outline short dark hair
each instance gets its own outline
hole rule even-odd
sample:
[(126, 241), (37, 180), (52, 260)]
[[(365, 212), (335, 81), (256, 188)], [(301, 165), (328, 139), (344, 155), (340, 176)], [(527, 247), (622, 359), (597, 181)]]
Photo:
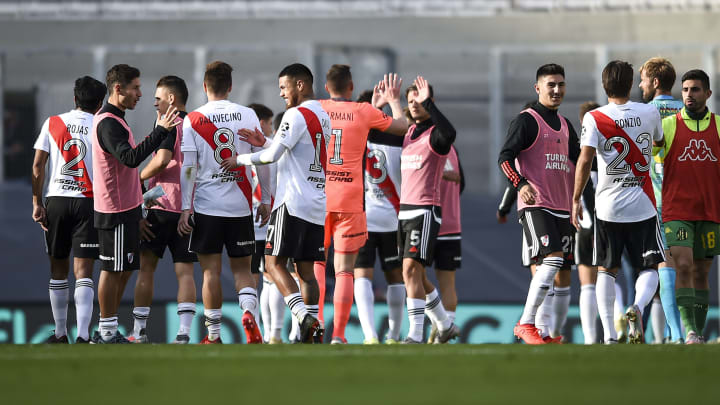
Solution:
[(278, 76), (278, 78), (286, 76), (299, 80), (305, 81), (311, 88), (313, 84), (313, 77), (312, 73), (308, 67), (300, 63), (295, 63), (290, 65), (289, 65), (282, 69)]
[(83, 76), (83, 77), (76, 79), (74, 86), (74, 95), (76, 107), (84, 111), (93, 112), (100, 106), (104, 99), (107, 91), (106, 85), (99, 81), (89, 76)]
[[(411, 91), (413, 91), (418, 92), (418, 88), (413, 84), (408, 87), (405, 92), (406, 100), (408, 95)], [(428, 85), (429, 88), (430, 98), (433, 98), (434, 96), (434, 90), (432, 85)]]
[(339, 64), (333, 64), (329, 70), (326, 75), (326, 80), (329, 90), (336, 92), (342, 92), (347, 90), (352, 82), (352, 76), (349, 65)]
[(563, 66), (553, 63), (548, 63), (550, 64), (545, 64), (539, 67), (536, 72), (536, 81), (543, 76), (552, 75), (558, 74), (563, 76), (564, 79), (565, 73)]
[(664, 58), (658, 57), (653, 57), (648, 60), (640, 67), (639, 71), (645, 73), (651, 80), (657, 78), (659, 83), (659, 89), (666, 91), (670, 91), (675, 83), (676, 77), (676, 73), (674, 68), (670, 61)]
[(273, 121), (273, 130), (276, 131), (277, 131), (280, 126), (281, 123), (284, 115), (284, 112), (280, 111), (282, 112), (277, 113), (274, 118)]
[(600, 107), (600, 105), (596, 102), (592, 101), (588, 101), (581, 104), (579, 112), (580, 117), (581, 121), (585, 114), (591, 111)]
[(181, 78), (173, 75), (169, 75), (161, 78), (157, 83), (156, 87), (164, 87), (167, 89), (178, 98), (181, 104), (185, 105), (187, 102), (189, 93), (185, 81)]
[(137, 68), (124, 64), (118, 64), (111, 67), (108, 71), (106, 77), (106, 83), (108, 94), (112, 94), (114, 85), (118, 84), (122, 87), (129, 85), (133, 80), (140, 77), (140, 72)]
[(359, 102), (364, 103), (371, 103), (373, 94), (373, 90), (365, 90), (359, 95), (356, 101)]
[(204, 83), (209, 91), (216, 94), (223, 94), (228, 93), (232, 85), (232, 74), (233, 68), (227, 63), (220, 61), (215, 61), (208, 64), (204, 75)]
[(252, 109), (256, 114), (259, 120), (265, 120), (272, 119), (273, 117), (273, 113), (271, 109), (264, 105), (258, 103), (254, 103), (247, 106)]
[(704, 90), (708, 90), (710, 87), (710, 80), (708, 75), (703, 70), (699, 69), (694, 69), (685, 73), (681, 78), (681, 82), (688, 80), (700, 80), (704, 87)]
[(602, 72), (602, 83), (608, 97), (628, 97), (632, 88), (633, 78), (633, 69), (631, 64), (625, 61), (615, 60), (608, 63)]

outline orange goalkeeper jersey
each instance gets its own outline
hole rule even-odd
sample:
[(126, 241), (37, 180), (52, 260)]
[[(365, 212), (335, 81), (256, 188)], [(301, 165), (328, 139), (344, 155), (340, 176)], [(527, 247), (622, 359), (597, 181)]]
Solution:
[(382, 131), (387, 130), (394, 120), (368, 103), (360, 103), (344, 100), (333, 99), (321, 101), (321, 105), (330, 117), (332, 130), (327, 150), (326, 181), (325, 188), (327, 199), (326, 212), (364, 212), (364, 172), (363, 165), (365, 158), (367, 138), (370, 130), (375, 129)]

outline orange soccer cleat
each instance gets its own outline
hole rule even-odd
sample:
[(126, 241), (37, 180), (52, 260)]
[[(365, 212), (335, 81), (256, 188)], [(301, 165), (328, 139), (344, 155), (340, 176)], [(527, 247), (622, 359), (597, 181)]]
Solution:
[(539, 330), (532, 324), (518, 324), (514, 328), (514, 335), (519, 339), (523, 340), (527, 344), (531, 344), (535, 345), (546, 344), (546, 343), (540, 335)]
[(257, 324), (254, 317), (250, 311), (245, 311), (242, 318), (242, 322), (245, 332), (246, 336), (246, 340), (248, 344), (263, 344), (263, 339), (261, 333)]

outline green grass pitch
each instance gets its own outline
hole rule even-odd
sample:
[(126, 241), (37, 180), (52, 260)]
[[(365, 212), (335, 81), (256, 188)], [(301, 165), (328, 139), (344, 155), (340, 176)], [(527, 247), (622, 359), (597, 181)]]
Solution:
[(582, 346), (577, 345), (528, 346), (524, 345), (457, 345), (374, 346), (284, 345), (277, 346), (219, 345), (208, 346), (142, 345), (62, 345), (0, 345), (0, 396), (4, 404), (121, 404), (126, 405), (159, 404), (447, 404), (509, 403), (554, 404), (653, 404), (712, 403), (716, 400), (720, 373), (720, 345), (689, 346), (651, 345)]

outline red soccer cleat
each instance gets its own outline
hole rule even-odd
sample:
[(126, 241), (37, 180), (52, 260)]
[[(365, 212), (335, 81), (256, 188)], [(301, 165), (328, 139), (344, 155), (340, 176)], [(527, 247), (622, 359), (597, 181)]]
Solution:
[(208, 336), (207, 336), (203, 338), (199, 344), (222, 344), (220, 337), (214, 340), (210, 340)]
[(518, 324), (514, 328), (514, 334), (518, 339), (522, 339), (526, 344), (531, 344), (536, 345), (547, 344), (541, 336), (538, 329), (532, 324)]
[(554, 338), (553, 338), (549, 336), (545, 336), (547, 337), (543, 337), (543, 341), (547, 344), (563, 344), (562, 342), (563, 336), (558, 336)]
[(245, 311), (242, 318), (242, 322), (246, 335), (246, 339), (248, 344), (263, 344), (263, 339), (261, 333), (253, 315), (249, 311)]

